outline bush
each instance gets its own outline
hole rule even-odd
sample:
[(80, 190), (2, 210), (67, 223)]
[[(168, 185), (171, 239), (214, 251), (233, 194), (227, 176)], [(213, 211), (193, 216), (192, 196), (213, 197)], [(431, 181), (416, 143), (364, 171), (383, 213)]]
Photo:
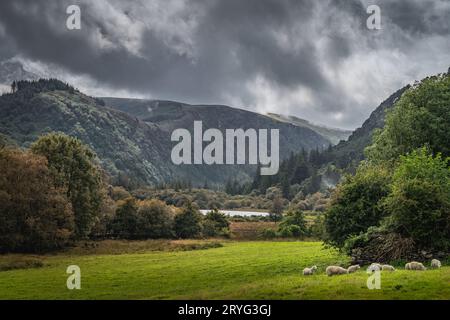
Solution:
[(339, 248), (343, 247), (345, 241), (351, 236), (366, 232), (369, 227), (379, 225), (381, 220), (386, 214), (382, 207), (381, 202), (384, 198), (388, 196), (390, 189), (391, 176), (387, 168), (379, 166), (372, 166), (368, 164), (363, 164), (358, 168), (357, 173), (353, 176), (348, 176), (344, 182), (338, 186), (332, 198), (330, 206), (325, 215), (326, 242)]
[(286, 238), (297, 238), (302, 237), (305, 235), (303, 231), (299, 226), (295, 225), (289, 225), (282, 228), (278, 231), (278, 235), (281, 237)]
[(192, 206), (189, 202), (183, 209), (183, 211), (175, 216), (174, 225), (175, 235), (179, 238), (196, 238), (200, 236), (202, 231), (201, 223), (202, 217), (200, 212)]
[(308, 234), (312, 237), (320, 239), (324, 239), (325, 237), (325, 227), (324, 218), (323, 214), (319, 214), (314, 221), (308, 228)]
[(307, 235), (307, 230), (306, 223), (303, 212), (299, 210), (288, 212), (280, 223), (279, 228), (279, 232), (282, 237), (303, 237)]
[(0, 155), (0, 252), (42, 252), (62, 248), (68, 245), (74, 230), (74, 217), (72, 209), (63, 189), (55, 187), (53, 178), (45, 158), (30, 153), (17, 150), (1, 149)]
[(277, 232), (275, 230), (271, 229), (264, 229), (261, 233), (261, 237), (265, 239), (272, 239), (277, 237)]
[(394, 174), (392, 192), (385, 202), (385, 207), (390, 216), (386, 221), (386, 227), (390, 230), (414, 241), (417, 247), (440, 249), (445, 250), (450, 249), (450, 178), (449, 161), (442, 159), (441, 154), (434, 157), (428, 153), (426, 149), (421, 149), (406, 156), (402, 156), (399, 164)]
[(170, 238), (174, 236), (173, 226), (174, 216), (172, 211), (164, 202), (157, 200), (147, 200), (139, 203), (138, 212), (138, 224), (137, 231), (139, 238), (151, 238), (155, 239), (160, 238)]
[(229, 222), (226, 216), (218, 211), (219, 210), (215, 209), (209, 212), (208, 212), (203, 221), (203, 235), (209, 237), (222, 236), (229, 237)]

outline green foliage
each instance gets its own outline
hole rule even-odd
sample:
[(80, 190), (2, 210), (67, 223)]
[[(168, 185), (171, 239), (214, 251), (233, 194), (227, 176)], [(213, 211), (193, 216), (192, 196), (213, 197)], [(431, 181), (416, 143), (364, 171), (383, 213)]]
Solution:
[(400, 155), (404, 155), (416, 149), (424, 146), (428, 146), (433, 154), (442, 153), (444, 157), (450, 156), (450, 141), (449, 137), (450, 119), (450, 75), (442, 75), (425, 79), (419, 84), (411, 88), (405, 92), (392, 110), (387, 114), (386, 123), (383, 130), (379, 130), (374, 136), (373, 145), (367, 148), (366, 152), (370, 160), (379, 162), (397, 160)]
[(386, 223), (389, 229), (407, 238), (412, 238), (419, 247), (442, 249), (450, 249), (450, 178), (449, 159), (444, 160), (439, 153), (435, 158), (424, 148), (405, 156), (401, 156), (399, 164), (395, 171), (393, 178), (392, 192), (385, 202), (385, 207), (390, 216)]
[(208, 212), (202, 222), (203, 228), (203, 235), (208, 237), (223, 236), (228, 237), (230, 232), (229, 227), (230, 224), (226, 216), (218, 211), (217, 209), (213, 209), (212, 211)]
[(315, 219), (313, 223), (308, 227), (308, 235), (314, 238), (319, 239), (324, 239), (326, 234), (325, 229), (325, 221), (324, 214), (318, 214)]
[(1, 149), (0, 155), (0, 252), (36, 252), (47, 251), (62, 248), (69, 243), (74, 229), (74, 218), (71, 206), (63, 190), (54, 185), (54, 180), (48, 168), (45, 158), (30, 153), (17, 150)]
[(171, 208), (164, 203), (158, 200), (147, 200), (138, 202), (135, 198), (131, 197), (119, 201), (115, 216), (109, 228), (113, 236), (123, 239), (153, 239), (172, 238), (174, 235), (173, 223), (174, 225), (174, 214)]
[(138, 214), (138, 208), (137, 201), (134, 197), (130, 197), (120, 202), (117, 208), (115, 216), (113, 220), (110, 228), (114, 236), (119, 238), (126, 239), (134, 239), (138, 238), (139, 219)]
[(386, 215), (380, 203), (390, 192), (390, 186), (391, 176), (389, 172), (386, 168), (379, 166), (374, 166), (367, 164), (362, 164), (354, 176), (348, 176), (344, 182), (338, 186), (334, 194), (329, 208), (326, 213), (325, 217), (326, 241), (330, 244), (338, 247), (342, 247), (346, 239), (353, 235), (357, 235), (366, 231), (369, 227), (379, 225), (382, 218)]
[(88, 235), (99, 212), (102, 202), (102, 182), (99, 170), (94, 163), (94, 153), (77, 139), (60, 133), (51, 133), (40, 138), (32, 145), (31, 150), (36, 154), (47, 157), (49, 167), (53, 174), (57, 187), (62, 188), (66, 190), (67, 196), (71, 202), (75, 217), (75, 233), (76, 237), (81, 238)]
[(302, 237), (306, 236), (308, 232), (305, 219), (303, 212), (299, 210), (295, 210), (287, 213), (279, 225), (279, 232), (282, 237)]
[(261, 236), (264, 239), (273, 239), (277, 237), (277, 233), (276, 230), (268, 228), (263, 230), (262, 229)]
[(191, 203), (188, 203), (183, 209), (183, 211), (175, 216), (174, 225), (175, 233), (178, 238), (195, 238), (201, 236), (202, 229), (201, 222), (202, 218), (201, 214), (198, 210), (193, 207)]
[(139, 203), (139, 207), (137, 212), (138, 216), (138, 224), (136, 233), (139, 238), (150, 238), (154, 239), (163, 238), (171, 238), (174, 236), (173, 227), (174, 214), (170, 208), (162, 202), (158, 200), (147, 200)]

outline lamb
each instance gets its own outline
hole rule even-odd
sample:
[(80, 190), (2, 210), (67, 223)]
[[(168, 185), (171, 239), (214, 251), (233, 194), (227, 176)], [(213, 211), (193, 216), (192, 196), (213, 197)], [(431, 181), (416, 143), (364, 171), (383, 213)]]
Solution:
[(328, 266), (326, 269), (326, 274), (329, 276), (335, 275), (346, 274), (348, 273), (348, 270), (339, 266)]
[(422, 271), (426, 270), (426, 269), (423, 264), (419, 262), (414, 261), (409, 263), (408, 262), (405, 266), (405, 269), (408, 270), (415, 270)]
[(435, 268), (437, 269), (441, 267), (441, 262), (439, 260), (435, 259), (434, 258), (431, 262), (431, 268)]
[(358, 265), (353, 265), (349, 267), (348, 267), (347, 271), (349, 272), (347, 273), (353, 273), (357, 271), (359, 268), (360, 270), (360, 266)]
[(382, 270), (382, 268), (381, 264), (377, 263), (373, 263), (367, 268), (367, 272), (371, 272), (380, 271)]
[(317, 270), (317, 266), (313, 266), (310, 268), (304, 268), (303, 273), (303, 275), (313, 275), (316, 270)]
[(387, 265), (382, 265), (382, 271), (395, 271), (395, 268), (393, 266), (389, 265), (385, 264)]

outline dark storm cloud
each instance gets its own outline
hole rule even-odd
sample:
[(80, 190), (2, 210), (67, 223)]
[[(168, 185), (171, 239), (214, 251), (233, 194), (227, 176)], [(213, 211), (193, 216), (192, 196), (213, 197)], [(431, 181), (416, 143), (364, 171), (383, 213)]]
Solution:
[[(407, 82), (429, 73), (434, 73), (448, 63), (448, 40), (450, 17), (450, 7), (446, 1), (431, 1), (297, 0), (224, 0), (120, 1), (116, 0), (76, 1), (19, 1), (0, 1), (0, 55), (2, 59), (17, 55), (24, 59), (60, 67), (68, 74), (86, 75), (113, 93), (117, 88), (153, 97), (196, 103), (224, 103), (255, 110), (289, 113), (332, 125), (351, 127), (358, 126), (385, 96)], [(65, 28), (66, 9), (69, 4), (79, 4), (82, 11), (82, 30), (70, 31)], [(369, 31), (366, 27), (367, 5), (378, 4), (382, 9), (383, 31)], [(427, 48), (434, 45), (434, 57), (427, 56)], [(404, 63), (404, 59), (410, 59), (417, 64)]]

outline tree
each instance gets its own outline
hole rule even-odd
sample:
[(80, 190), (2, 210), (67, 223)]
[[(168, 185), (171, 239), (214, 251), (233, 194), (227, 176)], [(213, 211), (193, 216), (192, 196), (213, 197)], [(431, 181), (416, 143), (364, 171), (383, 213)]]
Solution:
[(201, 223), (202, 217), (200, 212), (194, 208), (190, 202), (183, 209), (183, 211), (175, 216), (174, 223), (174, 227), (175, 233), (178, 238), (195, 238), (200, 236), (202, 231)]
[(11, 85), (11, 89), (12, 93), (15, 93), (17, 90), (17, 82), (15, 81), (13, 81)]
[(124, 239), (135, 239), (139, 237), (137, 237), (139, 225), (138, 208), (137, 202), (135, 198), (131, 197), (119, 202), (114, 219), (110, 228), (114, 236)]
[(434, 158), (424, 147), (406, 156), (401, 157), (399, 165), (395, 171), (393, 178), (392, 192), (386, 200), (385, 205), (387, 211), (390, 215), (386, 222), (387, 227), (390, 231), (395, 232), (406, 238), (411, 238), (418, 247), (445, 250), (450, 249), (450, 178), (449, 159), (444, 160), (440, 154)]
[(151, 238), (155, 239), (162, 238), (170, 238), (174, 236), (173, 227), (174, 218), (172, 210), (164, 202), (157, 200), (146, 200), (139, 203), (137, 214), (138, 214), (138, 220), (137, 233), (140, 238)]
[(366, 232), (369, 227), (379, 225), (381, 219), (387, 215), (381, 205), (381, 201), (388, 196), (390, 189), (391, 176), (388, 170), (381, 166), (375, 166), (365, 163), (358, 168), (357, 173), (353, 176), (347, 176), (344, 182), (337, 187), (333, 195), (330, 206), (325, 215), (326, 242), (337, 247), (343, 247), (346, 240), (351, 236)]
[(56, 186), (65, 190), (68, 198), (71, 202), (75, 217), (75, 234), (78, 239), (88, 235), (100, 210), (102, 201), (102, 184), (100, 172), (94, 162), (95, 154), (79, 140), (60, 133), (51, 133), (40, 138), (32, 145), (31, 150), (36, 154), (47, 157), (49, 167), (55, 179)]
[(274, 198), (272, 203), (272, 207), (270, 211), (270, 216), (271, 220), (276, 221), (277, 221), (281, 220), (282, 216), (283, 208), (284, 207), (282, 198), (278, 196)]
[(387, 114), (384, 128), (375, 133), (372, 145), (366, 149), (366, 153), (369, 159), (374, 162), (391, 161), (396, 161), (400, 155), (404, 155), (414, 150), (424, 146), (428, 146), (433, 154), (441, 153), (445, 157), (450, 156), (450, 141), (449, 137), (450, 129), (450, 81), (450, 75), (432, 77), (425, 79), (418, 85), (411, 88), (403, 94), (392, 110)]
[(55, 186), (45, 158), (23, 151), (7, 149), (1, 149), (0, 155), (0, 252), (39, 252), (57, 249), (66, 246), (70, 241), (74, 228), (74, 218), (70, 203), (67, 198), (64, 190)]

